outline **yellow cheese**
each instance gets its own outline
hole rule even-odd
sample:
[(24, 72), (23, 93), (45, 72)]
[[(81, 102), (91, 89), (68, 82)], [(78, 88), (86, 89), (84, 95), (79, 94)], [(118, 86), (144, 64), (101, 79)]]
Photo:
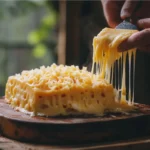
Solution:
[(122, 106), (115, 101), (115, 93), (112, 85), (105, 80), (100, 78), (96, 75), (94, 75), (86, 70), (86, 68), (80, 69), (76, 66), (70, 66), (58, 65), (54, 64), (49, 67), (44, 67), (44, 66), (39, 69), (30, 70), (28, 71), (24, 71), (20, 74), (15, 75), (9, 77), (6, 86), (5, 100), (13, 107), (21, 111), (36, 115), (56, 116), (57, 115), (82, 114), (87, 114), (102, 115), (106, 110), (115, 111), (120, 107), (123, 111), (126, 106)]
[[(119, 53), (117, 50), (118, 45), (136, 31), (128, 30), (117, 30), (113, 29), (105, 28), (93, 40), (94, 53), (93, 54), (93, 65), (92, 72), (87, 71), (87, 68), (83, 67), (81, 70), (78, 66), (70, 66), (58, 65), (54, 64), (50, 66), (46, 67), (43, 66), (38, 69), (29, 70), (9, 77), (6, 86), (5, 94), (5, 98), (6, 102), (10, 104), (14, 108), (29, 114), (34, 115), (56, 116), (57, 115), (84, 114), (103, 115), (105, 111), (127, 111), (132, 109), (133, 107), (129, 105), (126, 101), (126, 66), (126, 57), (129, 56), (129, 64), (133, 63), (134, 65), (130, 65), (129, 70), (131, 70), (131, 66), (135, 67), (135, 51), (134, 49), (124, 53)], [(128, 98), (129, 98), (129, 104), (133, 104), (134, 100), (134, 96), (133, 91), (134, 86), (129, 86)], [(129, 76), (129, 85), (131, 84), (131, 76)], [(118, 74), (122, 74), (121, 78)], [(132, 73), (129, 71), (129, 75)], [(96, 74), (94, 73), (96, 70)]]
[[(128, 96), (128, 104), (133, 104), (134, 100), (134, 77), (132, 78), (131, 74), (131, 66), (133, 66), (133, 74), (134, 76), (135, 69), (135, 61), (136, 49), (132, 49), (126, 52), (118, 52), (118, 47), (120, 44), (134, 33), (138, 31), (136, 30), (118, 29), (104, 28), (93, 40), (93, 61), (92, 72), (93, 74), (95, 69), (95, 65), (99, 67), (97, 69), (96, 67), (96, 72), (100, 72), (98, 73), (100, 77), (108, 81), (107, 82), (111, 83), (116, 88), (118, 95), (119, 95), (117, 100), (119, 100), (123, 103), (125, 103), (127, 99), (126, 78), (126, 67), (127, 63), (126, 59), (128, 58), (129, 62), (129, 72), (128, 76), (129, 76)], [(131, 77), (133, 82), (132, 84), (131, 82)], [(133, 56), (133, 62), (132, 60), (131, 62), (132, 58)], [(131, 95), (131, 91), (133, 92)], [(133, 64), (133, 65), (130, 64), (134, 63)], [(133, 84), (133, 86), (130, 85)]]

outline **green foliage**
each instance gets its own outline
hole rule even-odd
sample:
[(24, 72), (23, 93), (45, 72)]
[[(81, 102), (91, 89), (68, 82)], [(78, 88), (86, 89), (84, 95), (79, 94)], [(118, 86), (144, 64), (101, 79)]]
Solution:
[(43, 44), (37, 44), (33, 50), (32, 53), (35, 58), (40, 58), (46, 56), (47, 52), (48, 52), (47, 47)]
[[(40, 26), (29, 33), (28, 38), (27, 36), (28, 43), (34, 46), (33, 51), (33, 53), (32, 53), (34, 57), (39, 58), (44, 57), (45, 53), (46, 53), (47, 45), (44, 45), (45, 41), (47, 42), (49, 38), (49, 36), (53, 30), (55, 25), (57, 21), (57, 15), (56, 11), (52, 8), (50, 1), (46, 0), (15, 0), (7, 1), (4, 0), (0, 1), (0, 17), (16, 17), (20, 15), (24, 15), (29, 12), (32, 11), (34, 10), (32, 9), (37, 9), (40, 7), (44, 7), (46, 10), (46, 15), (42, 18)], [(43, 53), (41, 52), (43, 49)], [(41, 48), (42, 50), (39, 49)]]
[[(48, 41), (49, 36), (55, 25), (57, 20), (57, 16), (56, 11), (52, 8), (51, 3), (47, 0), (15, 0), (7, 1), (3, 0), (1, 1), (0, 2), (0, 17), (16, 17), (20, 15), (24, 15), (34, 9), (38, 9), (39, 7), (43, 7), (47, 10), (46, 13), (47, 13), (43, 18), (39, 27), (31, 32), (28, 36), (27, 39), (29, 44), (33, 45), (35, 47), (33, 50), (33, 54), (36, 58), (39, 53), (41, 53), (41, 50), (39, 50), (39, 46), (40, 48), (42, 44), (43, 46), (44, 41)], [(43, 57), (43, 55), (40, 56)], [(37, 51), (37, 55), (36, 54)], [(46, 45), (45, 46), (46, 48)]]
[(28, 42), (32, 45), (35, 45), (39, 43), (48, 37), (48, 32), (45, 31), (45, 28), (44, 30), (42, 29), (38, 29), (33, 31), (29, 34), (28, 38)]
[(43, 18), (42, 23), (44, 26), (44, 27), (48, 28), (46, 27), (52, 28), (56, 23), (56, 13), (54, 11), (50, 11), (52, 12), (50, 13), (46, 16)]
[[(0, 11), (1, 27), (0, 32), (1, 30), (0, 42), (2, 43), (0, 49), (0, 66), (1, 70), (0, 75), (0, 88), (5, 87), (6, 82), (8, 75), (13, 75), (20, 72), (25, 69), (30, 69), (38, 67), (42, 65), (49, 65), (56, 61), (57, 57), (56, 58), (55, 47), (56, 43), (55, 36), (56, 36), (53, 31), (57, 21), (57, 15), (56, 11), (52, 7), (50, 0), (0, 0)], [(30, 52), (30, 45), (26, 44), (27, 40), (33, 47)], [(0, 92), (0, 96), (4, 95), (4, 88)], [(36, 26), (36, 30), (32, 28)], [(40, 26), (39, 23), (39, 18), (40, 20)]]
[(41, 24), (39, 28), (37, 29), (36, 29), (29, 34), (28, 38), (28, 42), (33, 45), (37, 44), (43, 41), (47, 40), (48, 37), (50, 32), (51, 32), (56, 23), (57, 19), (56, 21), (56, 13), (52, 12), (50, 12), (45, 16), (44, 16), (41, 22)]
[[(45, 54), (47, 49), (46, 45), (43, 44), (43, 42), (47, 41), (49, 37), (49, 35), (53, 29), (57, 21), (57, 15), (55, 11), (51, 8), (52, 9), (49, 9), (47, 14), (45, 15), (41, 21), (41, 24), (39, 28), (37, 29), (36, 29), (30, 33), (28, 37), (28, 41), (30, 44), (35, 46), (34, 51), (33, 49), (33, 53), (34, 57), (39, 58), (44, 57)], [(42, 53), (43, 55), (40, 54)], [(43, 53), (42, 51), (43, 49)]]

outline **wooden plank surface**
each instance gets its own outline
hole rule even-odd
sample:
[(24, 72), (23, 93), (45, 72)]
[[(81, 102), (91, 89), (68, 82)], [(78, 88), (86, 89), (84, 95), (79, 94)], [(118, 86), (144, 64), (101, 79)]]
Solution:
[(0, 150), (35, 150), (86, 150), (84, 149), (89, 150), (149, 150), (150, 148), (150, 137), (146, 137), (141, 139), (136, 139), (132, 140), (124, 141), (109, 143), (101, 144), (103, 143), (97, 144), (93, 144), (75, 145), (67, 146), (49, 145), (41, 145), (33, 144), (23, 143), (9, 139), (8, 139), (4, 137), (0, 136)]
[(120, 140), (125, 140), (141, 137), (150, 136), (150, 106), (144, 105), (137, 105), (140, 111), (132, 113), (124, 114), (109, 114), (103, 117), (85, 116), (71, 117), (67, 118), (59, 117), (55, 118), (35, 117), (31, 117), (23, 113), (13, 110), (9, 105), (4, 102), (4, 99), (0, 99), (0, 127), (1, 133), (7, 137), (21, 141), (25, 142), (53, 144), (57, 145), (64, 144), (69, 145), (84, 144), (89, 143), (89, 145), (97, 144), (95, 143), (114, 142)]

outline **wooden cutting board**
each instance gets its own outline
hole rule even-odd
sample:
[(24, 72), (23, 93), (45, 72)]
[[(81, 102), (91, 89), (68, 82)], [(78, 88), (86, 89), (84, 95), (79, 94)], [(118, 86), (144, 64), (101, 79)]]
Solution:
[(119, 140), (123, 140), (146, 136), (150, 135), (150, 106), (145, 105), (141, 104), (136, 104), (140, 111), (126, 114), (108, 114), (103, 117), (85, 116), (71, 117), (57, 117), (53, 118), (51, 117), (47, 118), (43, 117), (31, 117), (23, 113), (13, 110), (9, 105), (4, 102), (4, 99), (0, 99), (0, 133), (7, 137), (21, 141), (27, 142), (38, 143), (42, 143), (65, 144), (77, 144), (103, 142), (107, 142)]

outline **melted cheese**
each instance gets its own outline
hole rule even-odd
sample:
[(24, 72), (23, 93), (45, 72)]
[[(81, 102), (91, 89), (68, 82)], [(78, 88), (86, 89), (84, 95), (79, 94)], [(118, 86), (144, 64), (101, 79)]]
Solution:
[[(37, 115), (54, 116), (58, 115), (81, 114), (86, 114), (103, 115), (105, 111), (125, 111), (130, 110), (134, 107), (128, 105), (126, 101), (127, 90), (126, 89), (126, 57), (129, 56), (129, 64), (133, 63), (133, 70), (135, 70), (135, 49), (128, 51), (130, 52), (119, 53), (117, 50), (118, 45), (136, 31), (128, 30), (117, 30), (113, 29), (105, 28), (98, 36), (94, 38), (93, 43), (94, 48), (93, 59), (93, 63), (92, 72), (88, 72), (86, 67), (81, 69), (77, 66), (70, 66), (58, 65), (54, 64), (48, 67), (43, 66), (38, 69), (29, 70), (9, 77), (6, 86), (5, 96), (5, 100), (13, 107), (25, 113)], [(135, 86), (129, 86), (129, 94), (128, 96), (129, 100), (129, 104), (133, 104), (134, 100), (134, 90), (130, 89)], [(131, 75), (129, 78), (129, 84), (131, 84)], [(117, 89), (114, 91), (113, 85)], [(130, 70), (128, 74), (132, 74)], [(129, 67), (131, 71), (131, 66), (131, 64)], [(118, 76), (121, 74), (122, 78)], [(133, 61), (130, 60), (133, 58)]]
[[(119, 100), (122, 103), (126, 103), (127, 98), (128, 96), (128, 104), (132, 104), (134, 103), (134, 79), (135, 65), (135, 61), (136, 49), (132, 49), (126, 52), (118, 52), (118, 48), (119, 44), (125, 40), (134, 33), (138, 31), (134, 30), (118, 29), (104, 28), (93, 40), (93, 50), (94, 48), (93, 56), (93, 60), (92, 73), (94, 73), (95, 67), (95, 65), (99, 67), (98, 69), (96, 67), (97, 72), (99, 72), (99, 76), (104, 79), (108, 82), (112, 84), (113, 84), (114, 88), (116, 88), (118, 94), (117, 101)], [(127, 65), (126, 61), (127, 57), (129, 61), (129, 67), (128, 65), (129, 71), (129, 80), (128, 91), (127, 93), (126, 82), (126, 71)], [(133, 77), (132, 79), (131, 73), (131, 69), (133, 69)], [(133, 82), (132, 84), (131, 82), (131, 77)], [(131, 62), (132, 58), (133, 56), (133, 62), (132, 60)], [(133, 64), (133, 65), (130, 64), (134, 63)], [(133, 66), (133, 68), (130, 67)], [(131, 93), (132, 90), (132, 95)]]

